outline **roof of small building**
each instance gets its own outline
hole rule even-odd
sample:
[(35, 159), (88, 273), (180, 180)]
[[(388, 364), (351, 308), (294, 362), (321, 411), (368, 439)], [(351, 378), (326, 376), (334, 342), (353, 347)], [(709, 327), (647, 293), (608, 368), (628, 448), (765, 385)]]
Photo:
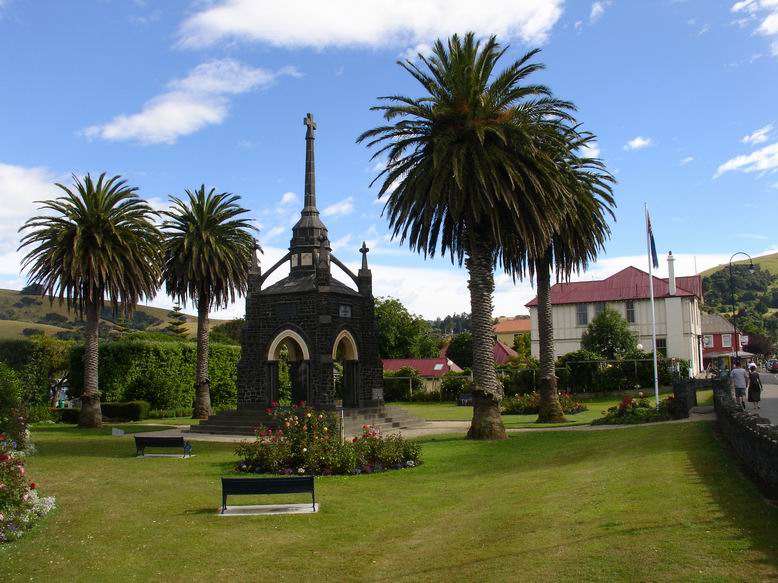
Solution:
[(444, 357), (436, 358), (418, 358), (396, 359), (382, 359), (384, 370), (395, 372), (401, 368), (408, 367), (414, 368), (418, 371), (420, 376), (430, 378), (438, 378), (449, 372), (463, 372), (463, 370), (451, 360)]
[[(637, 268), (630, 266), (603, 280), (566, 283), (558, 283), (551, 286), (551, 305), (564, 304), (617, 301), (646, 299), (650, 298), (649, 283), (649, 274)], [(676, 277), (676, 292), (675, 297), (695, 297), (702, 298), (702, 281), (699, 275), (692, 276)], [(654, 298), (660, 298), (670, 297), (668, 280), (653, 276)], [(537, 306), (537, 296), (525, 305), (528, 306)]]
[(524, 318), (519, 318), (506, 320), (496, 323), (493, 327), (494, 333), (522, 333), (531, 331), (531, 322), (528, 316)]
[(733, 333), (735, 330), (733, 324), (719, 314), (715, 313), (702, 313), (701, 329), (703, 334), (728, 333)]
[(495, 344), (494, 351), (495, 364), (506, 364), (512, 359), (518, 357), (518, 354), (515, 350), (499, 340), (497, 340)]

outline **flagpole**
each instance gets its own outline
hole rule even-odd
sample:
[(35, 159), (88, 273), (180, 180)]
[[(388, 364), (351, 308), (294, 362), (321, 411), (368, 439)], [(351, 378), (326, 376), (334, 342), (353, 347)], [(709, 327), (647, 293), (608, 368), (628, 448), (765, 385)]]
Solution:
[(656, 405), (657, 411), (659, 408), (659, 391), (658, 376), (657, 353), (656, 328), (655, 306), (653, 280), (653, 261), (651, 243), (651, 236), (650, 221), (646, 202), (644, 204), (646, 227), (647, 251), (649, 270), (649, 283), (652, 326), (653, 368), (654, 374), (654, 385)]

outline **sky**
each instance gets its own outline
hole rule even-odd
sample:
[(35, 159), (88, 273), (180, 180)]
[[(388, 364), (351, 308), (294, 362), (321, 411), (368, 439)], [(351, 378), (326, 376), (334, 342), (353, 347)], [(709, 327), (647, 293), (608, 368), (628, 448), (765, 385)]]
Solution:
[[(616, 219), (603, 255), (580, 279), (601, 279), (630, 264), (647, 270), (644, 204), (649, 206), (659, 256), (673, 251), (679, 276), (724, 263), (738, 250), (755, 255), (778, 251), (778, 0), (606, 0), (593, 2), (553, 0), (371, 0), (285, 0), (75, 0), (68, 2), (0, 1), (0, 288), (22, 288), (18, 228), (36, 211), (36, 201), (58, 196), (54, 182), (71, 182), (71, 174), (121, 174), (156, 209), (166, 208), (168, 197), (204, 185), (240, 195), (260, 229), (265, 270), (283, 256), (303, 202), (305, 114), (311, 112), (316, 120), (317, 201), (336, 254), (348, 266), (358, 266), (361, 241), (367, 241), (375, 295), (398, 297), (412, 312), (430, 318), (469, 310), (466, 270), (441, 257), (426, 260), (391, 239), (373, 180), (383, 165), (355, 137), (383, 121), (371, 108), (385, 94), (423, 95), (421, 88), (396, 62), (426, 53), (434, 39), (471, 30), (482, 36), (494, 34), (509, 47), (503, 65), (539, 46), (538, 60), (547, 67), (533, 79), (577, 106), (577, 119), (597, 136), (596, 151), (616, 177)], [(523, 314), (534, 292), (531, 281), (516, 281), (496, 272), (495, 315)], [(243, 300), (211, 315), (218, 318), (241, 317), (245, 309)], [(173, 302), (160, 293), (150, 304), (168, 308)]]

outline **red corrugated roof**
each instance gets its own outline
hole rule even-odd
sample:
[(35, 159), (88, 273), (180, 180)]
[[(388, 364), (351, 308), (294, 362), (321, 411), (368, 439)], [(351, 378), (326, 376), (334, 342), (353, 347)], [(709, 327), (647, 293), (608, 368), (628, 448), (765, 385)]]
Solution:
[(512, 348), (508, 346), (504, 343), (498, 340), (497, 340), (495, 344), (494, 351), (495, 364), (506, 364), (513, 358), (518, 357), (518, 353)]
[(498, 323), (494, 325), (493, 330), (496, 333), (516, 333), (531, 332), (531, 322), (529, 318), (525, 318), (506, 320)]
[[(649, 298), (649, 274), (634, 267), (630, 266), (603, 280), (568, 283), (557, 283), (551, 287), (551, 305), (562, 304), (600, 302), (645, 299)], [(676, 296), (681, 297), (696, 296), (702, 298), (702, 282), (700, 276), (676, 277)], [(668, 297), (668, 280), (654, 277), (654, 297), (659, 298)], [(537, 306), (537, 296), (525, 306)]]
[(444, 357), (445, 358), (436, 358), (416, 359), (412, 358), (404, 359), (383, 359), (383, 367), (385, 371), (390, 371), (395, 372), (400, 369), (406, 367), (410, 367), (416, 369), (422, 377), (430, 377), (437, 378), (449, 372), (462, 372), (462, 369), (456, 364)]

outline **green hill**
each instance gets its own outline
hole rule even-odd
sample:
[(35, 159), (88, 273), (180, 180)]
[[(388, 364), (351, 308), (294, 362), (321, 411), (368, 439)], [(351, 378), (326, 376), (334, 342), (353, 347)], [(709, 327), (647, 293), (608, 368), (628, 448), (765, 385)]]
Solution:
[[(778, 253), (769, 254), (761, 256), (753, 257), (753, 263), (760, 266), (762, 270), (767, 271), (774, 275), (778, 275)], [(701, 276), (709, 276), (718, 271), (728, 268), (728, 263), (711, 268), (700, 273)], [(733, 265), (748, 265), (748, 259), (733, 261)], [(738, 256), (739, 258), (743, 256)]]
[[(74, 313), (68, 312), (66, 304), (61, 305), (56, 298), (52, 304), (48, 296), (28, 295), (16, 290), (0, 289), (0, 338), (10, 338), (22, 336), (25, 329), (38, 329), (49, 335), (77, 331), (83, 327), (83, 322)], [(131, 319), (125, 322), (117, 322), (122, 326), (130, 329), (155, 331), (162, 330), (168, 323), (168, 309), (144, 306), (138, 306)], [(112, 321), (112, 304), (108, 301), (102, 315), (104, 325), (115, 328), (118, 324)], [(196, 329), (196, 316), (186, 315), (186, 326), (190, 335), (194, 336)], [(212, 328), (227, 321), (212, 319), (210, 321)]]

